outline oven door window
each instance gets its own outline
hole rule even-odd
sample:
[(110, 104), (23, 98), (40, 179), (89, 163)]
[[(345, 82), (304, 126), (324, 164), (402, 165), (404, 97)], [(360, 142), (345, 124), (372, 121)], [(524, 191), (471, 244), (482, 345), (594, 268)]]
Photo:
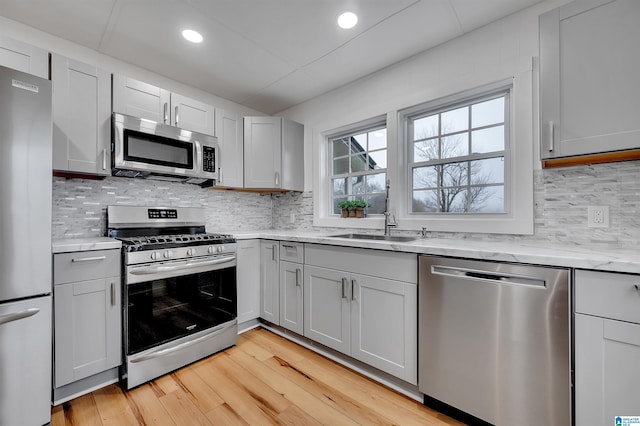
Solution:
[(125, 161), (132, 161), (186, 169), (190, 170), (194, 168), (194, 152), (192, 143), (177, 140), (127, 129), (124, 130), (124, 146), (123, 153)]
[(235, 277), (236, 266), (219, 270), (127, 285), (127, 313), (126, 324), (127, 354), (131, 355), (159, 345), (224, 323), (235, 319), (237, 314)]

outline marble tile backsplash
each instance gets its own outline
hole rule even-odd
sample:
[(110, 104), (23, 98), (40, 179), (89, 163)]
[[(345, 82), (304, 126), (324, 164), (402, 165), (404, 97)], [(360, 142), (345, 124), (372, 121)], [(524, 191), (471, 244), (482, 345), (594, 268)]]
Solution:
[(106, 232), (106, 206), (115, 204), (134, 205), (203, 207), (207, 208), (207, 232), (231, 232), (244, 230), (271, 229), (273, 225), (271, 196), (250, 193), (204, 189), (194, 185), (150, 180), (112, 177), (101, 180), (73, 179), (53, 177), (53, 186), (52, 235), (53, 239), (104, 236)]
[[(102, 181), (75, 179), (53, 178), (53, 238), (76, 238), (104, 235), (106, 228), (106, 206), (110, 204), (185, 206), (208, 207), (207, 230), (211, 232), (227, 232), (268, 229), (321, 231), (327, 229), (313, 228), (313, 200), (311, 192), (268, 195), (229, 191), (203, 189), (192, 185), (136, 179), (110, 177)], [(637, 247), (640, 243), (640, 161), (625, 162), (535, 171), (534, 177), (535, 229), (533, 236), (475, 234), (463, 233), (430, 233), (435, 237), (499, 241), (529, 241), (610, 247)], [(587, 228), (587, 206), (610, 206), (610, 228)]]

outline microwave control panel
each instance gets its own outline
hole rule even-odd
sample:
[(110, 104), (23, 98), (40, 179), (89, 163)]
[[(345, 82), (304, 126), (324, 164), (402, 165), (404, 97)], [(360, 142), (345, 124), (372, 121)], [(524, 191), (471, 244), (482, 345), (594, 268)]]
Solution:
[(203, 146), (203, 157), (202, 166), (204, 172), (216, 172), (215, 165), (215, 148), (208, 146)]

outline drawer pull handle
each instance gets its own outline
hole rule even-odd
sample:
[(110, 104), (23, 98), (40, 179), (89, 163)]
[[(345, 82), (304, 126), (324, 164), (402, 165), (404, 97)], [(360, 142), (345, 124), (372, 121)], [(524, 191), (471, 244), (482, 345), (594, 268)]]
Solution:
[(96, 256), (96, 257), (76, 258), (72, 258), (71, 261), (75, 263), (78, 262), (83, 262), (98, 261), (105, 260), (106, 258), (106, 256)]

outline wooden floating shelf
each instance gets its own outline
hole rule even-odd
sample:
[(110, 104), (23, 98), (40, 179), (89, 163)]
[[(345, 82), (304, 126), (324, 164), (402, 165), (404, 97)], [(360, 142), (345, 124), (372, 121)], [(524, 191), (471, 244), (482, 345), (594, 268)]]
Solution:
[(546, 169), (553, 168), (595, 164), (617, 162), (625, 161), (640, 160), (640, 149), (635, 150), (622, 151), (585, 155), (581, 156), (551, 159), (542, 160), (542, 168)]

